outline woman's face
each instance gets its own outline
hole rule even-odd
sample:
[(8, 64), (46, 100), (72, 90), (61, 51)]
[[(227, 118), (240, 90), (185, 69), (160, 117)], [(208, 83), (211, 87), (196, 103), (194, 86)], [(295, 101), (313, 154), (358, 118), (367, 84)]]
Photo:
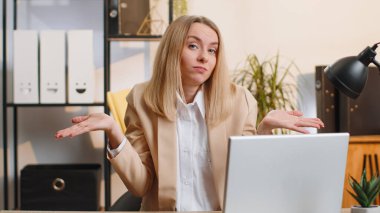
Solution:
[(198, 23), (193, 23), (190, 28), (187, 35), (182, 51), (181, 58), (181, 74), (183, 87), (198, 87), (202, 84), (209, 78), (213, 71), (215, 67), (217, 58), (218, 44), (219, 42), (217, 33), (213, 29), (208, 26), (204, 24)]

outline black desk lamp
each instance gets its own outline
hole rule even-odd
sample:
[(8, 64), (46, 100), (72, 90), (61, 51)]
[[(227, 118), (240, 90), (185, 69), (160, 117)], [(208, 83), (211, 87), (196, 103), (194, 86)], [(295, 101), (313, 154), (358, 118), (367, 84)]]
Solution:
[(333, 83), (336, 88), (351, 98), (356, 99), (360, 94), (367, 80), (368, 72), (368, 65), (371, 63), (375, 64), (380, 70), (380, 64), (375, 59), (376, 53), (375, 51), (380, 42), (375, 44), (371, 47), (368, 47), (361, 52), (358, 56), (351, 56), (340, 59), (333, 64), (327, 67), (325, 71), (329, 80)]

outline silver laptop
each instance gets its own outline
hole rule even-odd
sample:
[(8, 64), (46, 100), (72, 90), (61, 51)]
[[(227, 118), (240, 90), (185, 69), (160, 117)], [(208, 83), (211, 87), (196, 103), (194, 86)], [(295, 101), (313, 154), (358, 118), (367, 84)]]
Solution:
[(289, 135), (254, 136), (238, 136), (230, 137), (227, 167), (224, 213), (337, 213), (341, 211), (346, 162), (349, 137), (349, 133), (331, 133), (327, 134)]

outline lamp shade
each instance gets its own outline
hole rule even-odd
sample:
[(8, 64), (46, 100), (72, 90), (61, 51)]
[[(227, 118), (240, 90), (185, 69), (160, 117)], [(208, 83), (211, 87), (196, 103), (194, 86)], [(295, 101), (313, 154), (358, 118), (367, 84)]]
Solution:
[(357, 56), (351, 56), (343, 58), (339, 60), (332, 65), (327, 67), (325, 71), (329, 80), (333, 83), (336, 88), (351, 98), (357, 98), (360, 94), (364, 87), (367, 80), (368, 74), (368, 67), (370, 63), (375, 64), (380, 69), (380, 65), (375, 59), (376, 54), (375, 50), (380, 42), (375, 44), (371, 47), (367, 47)]
[(351, 57), (346, 57), (339, 60), (332, 65), (327, 67), (325, 71), (329, 80), (333, 83), (335, 87), (346, 95), (352, 98), (357, 98), (360, 94), (364, 87), (367, 80), (368, 72), (368, 67), (359, 60), (358, 56), (349, 56)]

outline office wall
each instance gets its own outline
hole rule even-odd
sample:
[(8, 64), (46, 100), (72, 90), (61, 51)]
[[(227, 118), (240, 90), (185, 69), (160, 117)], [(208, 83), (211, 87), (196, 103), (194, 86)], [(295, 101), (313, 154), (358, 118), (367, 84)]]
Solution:
[(225, 40), (229, 64), (231, 69), (236, 67), (245, 57), (249, 53), (255, 53), (262, 59), (275, 55), (278, 51), (284, 56), (294, 61), (305, 75), (304, 82), (299, 82), (306, 88), (301, 88), (303, 100), (300, 107), (306, 115), (316, 116), (314, 89), (313, 85), (314, 79), (313, 74), (315, 65), (332, 63), (339, 58), (350, 55), (356, 55), (366, 47), (380, 41), (380, 30), (376, 25), (378, 14), (379, 1), (369, 0), (359, 2), (354, 0), (322, 0), (314, 1), (292, 0), (287, 1), (275, 0), (254, 0), (224, 1), (212, 0), (204, 1), (200, 0), (190, 0), (191, 13), (204, 15), (214, 20), (221, 29)]
[[(245, 58), (248, 53), (256, 53), (262, 60), (272, 56), (278, 52), (284, 56), (294, 61), (299, 67), (306, 80), (302, 85), (302, 101), (300, 108), (309, 116), (316, 116), (314, 88), (314, 65), (328, 64), (343, 56), (358, 54), (364, 47), (380, 41), (380, 30), (376, 24), (380, 2), (373, 0), (360, 1), (350, 0), (324, 0), (314, 1), (292, 0), (285, 1), (275, 0), (240, 0), (236, 1), (222, 0), (189, 0), (189, 14), (205, 15), (215, 21), (220, 28), (226, 45), (228, 62), (231, 70), (237, 67)], [(68, 126), (71, 116), (102, 110), (101, 108), (57, 108), (47, 109), (43, 108), (23, 109), (19, 111), (19, 169), (29, 163), (43, 163), (102, 162), (102, 133), (89, 134), (59, 142), (55, 141), (53, 137), (56, 130)], [(19, 11), (19, 26), (24, 28), (43, 29), (60, 29), (89, 28), (94, 29), (95, 58), (98, 80), (98, 99), (101, 99), (103, 62), (102, 35), (102, 7), (103, 1), (85, 0), (42, 0), (36, 1), (20, 0)], [(132, 42), (134, 43), (116, 42), (112, 44), (112, 59), (111, 89), (115, 91), (124, 88), (130, 88), (133, 84), (149, 79), (151, 66), (155, 53), (157, 43)], [(125, 190), (115, 174), (112, 175), (112, 198), (113, 202)], [(11, 170), (10, 181), (13, 176)], [(3, 186), (0, 182), (0, 191)], [(0, 176), (1, 182), (4, 177)]]

